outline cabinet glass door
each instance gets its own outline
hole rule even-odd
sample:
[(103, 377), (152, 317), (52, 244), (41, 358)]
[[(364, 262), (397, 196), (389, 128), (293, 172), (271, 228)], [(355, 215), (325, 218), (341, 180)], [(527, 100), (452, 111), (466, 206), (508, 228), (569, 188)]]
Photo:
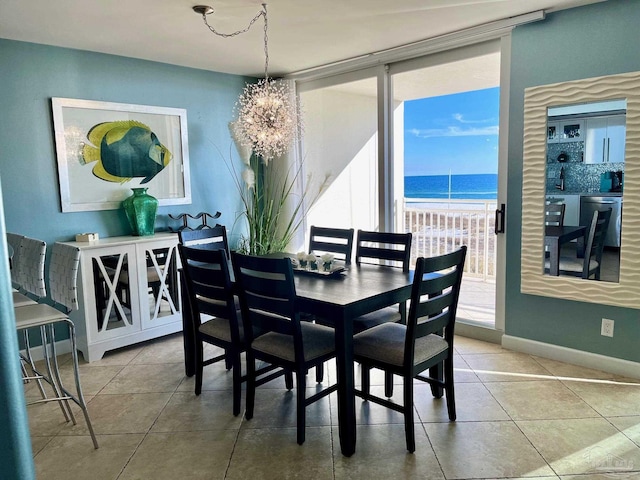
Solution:
[(145, 255), (146, 269), (140, 272), (147, 277), (141, 279), (141, 285), (146, 285), (146, 296), (144, 290), (141, 290), (141, 309), (143, 322), (148, 320), (151, 324), (162, 323), (166, 320), (174, 320), (171, 317), (179, 313), (179, 290), (177, 270), (177, 249), (176, 245), (157, 247), (145, 247)]
[(130, 254), (125, 252), (92, 256), (91, 261), (94, 287), (97, 328), (98, 333), (134, 327), (134, 307), (136, 300), (132, 298), (132, 291), (130, 283), (131, 273)]
[(584, 139), (583, 122), (582, 120), (571, 120), (567, 121), (560, 122), (559, 141), (563, 143), (581, 141)]

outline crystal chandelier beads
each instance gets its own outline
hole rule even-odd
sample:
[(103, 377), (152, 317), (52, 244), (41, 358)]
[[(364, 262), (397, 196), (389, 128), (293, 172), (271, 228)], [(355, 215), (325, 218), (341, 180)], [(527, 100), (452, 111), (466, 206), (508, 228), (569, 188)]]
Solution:
[(249, 147), (266, 162), (275, 157), (285, 154), (296, 137), (299, 123), (295, 105), (291, 100), (290, 90), (285, 82), (271, 79), (264, 79), (255, 84), (248, 84), (245, 88), (236, 105), (238, 119), (234, 127), (242, 145)]

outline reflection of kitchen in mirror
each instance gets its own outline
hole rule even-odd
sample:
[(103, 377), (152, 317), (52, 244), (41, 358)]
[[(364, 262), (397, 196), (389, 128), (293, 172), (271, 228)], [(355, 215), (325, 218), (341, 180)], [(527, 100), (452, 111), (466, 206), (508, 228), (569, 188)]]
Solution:
[[(622, 206), (624, 178), (626, 115), (626, 99), (552, 107), (548, 108), (545, 220), (545, 273), (551, 275), (568, 275), (611, 282), (619, 282)], [(603, 213), (610, 209), (610, 215)]]

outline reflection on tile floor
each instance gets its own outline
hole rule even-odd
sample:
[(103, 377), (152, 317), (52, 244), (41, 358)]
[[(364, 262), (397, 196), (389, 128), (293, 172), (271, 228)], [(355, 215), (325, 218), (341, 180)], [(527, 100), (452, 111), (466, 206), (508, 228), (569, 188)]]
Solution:
[[(94, 451), (85, 424), (66, 425), (57, 405), (43, 404), (28, 407), (35, 463), (39, 479), (250, 479), (435, 479), (526, 478), (551, 479), (640, 478), (640, 381), (506, 350), (497, 345), (458, 336), (456, 340), (456, 397), (458, 421), (448, 422), (445, 400), (432, 398), (428, 385), (415, 382), (416, 452), (410, 455), (405, 448), (403, 418), (399, 413), (356, 399), (358, 449), (351, 458), (341, 456), (338, 437), (336, 395), (332, 394), (307, 409), (306, 443), (300, 447), (296, 442), (293, 392), (287, 392), (281, 378), (258, 390), (255, 415), (251, 421), (231, 415), (231, 374), (219, 363), (206, 368), (202, 395), (193, 395), (194, 378), (184, 377), (180, 361), (181, 335), (177, 334), (107, 354), (103, 360), (82, 366), (83, 383), (90, 387), (88, 406), (101, 447)], [(373, 390), (382, 390), (383, 375), (372, 374)], [(24, 388), (31, 399), (39, 393), (31, 383)], [(328, 365), (325, 382), (335, 380), (335, 370)], [(308, 379), (310, 391), (317, 388), (312, 371)], [(394, 391), (394, 400), (401, 400), (402, 390), (399, 384)]]

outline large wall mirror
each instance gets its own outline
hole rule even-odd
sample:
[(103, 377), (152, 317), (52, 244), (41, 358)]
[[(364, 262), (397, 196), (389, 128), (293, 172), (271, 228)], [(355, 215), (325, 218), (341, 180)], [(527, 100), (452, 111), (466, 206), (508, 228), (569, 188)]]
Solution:
[[(524, 109), (522, 247), (521, 292), (531, 294), (640, 309), (640, 71), (528, 88), (525, 92)], [(570, 259), (575, 259), (574, 269), (581, 268), (583, 251), (588, 241), (594, 211), (611, 209), (608, 229), (603, 236), (605, 248), (599, 280), (571, 276), (562, 266), (569, 268)], [(551, 220), (562, 204), (563, 225), (555, 225)]]

